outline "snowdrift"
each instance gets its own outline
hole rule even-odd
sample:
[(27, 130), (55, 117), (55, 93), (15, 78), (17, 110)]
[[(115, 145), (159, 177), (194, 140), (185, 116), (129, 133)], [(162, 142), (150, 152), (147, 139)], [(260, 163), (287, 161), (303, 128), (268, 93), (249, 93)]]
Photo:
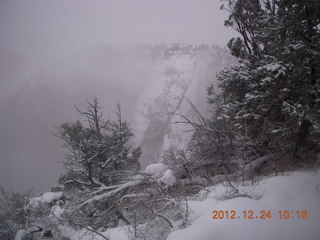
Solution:
[[(271, 177), (260, 182), (254, 186), (237, 186), (239, 196), (231, 199), (225, 199), (230, 190), (221, 184), (206, 189), (201, 192), (192, 200), (188, 201), (188, 206), (191, 211), (189, 218), (189, 224), (186, 228), (174, 231), (170, 234), (166, 240), (266, 240), (274, 239), (279, 240), (319, 240), (320, 236), (320, 172), (301, 172), (295, 172), (287, 173), (283, 176), (277, 176)], [(60, 226), (63, 233), (71, 239), (79, 239), (79, 235), (85, 240), (94, 238), (97, 239), (103, 239), (102, 237), (84, 230), (80, 231), (75, 231), (65, 226)], [(121, 227), (110, 229), (102, 233), (111, 240), (129, 240), (128, 229), (125, 225)], [(224, 219), (212, 219), (214, 210), (221, 211), (229, 211), (233, 210), (237, 213), (235, 219), (227, 219), (225, 214)], [(267, 211), (271, 211), (271, 218), (259, 219), (261, 210)], [(279, 211), (284, 211), (289, 210), (290, 216), (288, 219), (280, 219)], [(249, 219), (249, 211), (254, 211), (253, 219)], [(159, 170), (160, 166), (153, 166), (152, 170)], [(244, 219), (243, 211), (247, 211), (247, 219)], [(301, 216), (301, 211), (307, 211), (307, 215)], [(297, 211), (300, 211), (300, 220), (298, 217)]]
[[(175, 231), (170, 234), (167, 240), (235, 240), (267, 240), (271, 239), (284, 240), (299, 240), (303, 239), (314, 240), (320, 239), (320, 173), (310, 172), (294, 172), (284, 176), (277, 176), (269, 178), (264, 182), (260, 182), (257, 186), (239, 187), (239, 193), (244, 197), (239, 197), (227, 200), (222, 200), (226, 194), (226, 188), (221, 185), (208, 189), (212, 192), (206, 195), (203, 191), (197, 198), (202, 200), (189, 201), (189, 207), (192, 211), (191, 220), (191, 225), (187, 228)], [(226, 219), (226, 215), (221, 219), (212, 219), (214, 210), (221, 211), (229, 211), (234, 210), (236, 213), (235, 219)], [(271, 211), (272, 217), (264, 219), (259, 219), (261, 210)], [(286, 219), (280, 219), (280, 215), (278, 211), (284, 211), (289, 210), (290, 216)], [(254, 211), (253, 219), (248, 219), (248, 211)], [(301, 217), (297, 216), (304, 210), (307, 211), (307, 216)], [(243, 211), (247, 211), (247, 219), (244, 219)]]

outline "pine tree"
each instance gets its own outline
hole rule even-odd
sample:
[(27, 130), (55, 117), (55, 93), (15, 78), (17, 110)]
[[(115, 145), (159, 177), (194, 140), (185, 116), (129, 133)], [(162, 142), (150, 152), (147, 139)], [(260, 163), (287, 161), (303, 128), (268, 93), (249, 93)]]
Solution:
[(320, 89), (320, 2), (316, 0), (305, 1), (291, 0), (228, 0), (225, 8), (230, 12), (229, 19), (225, 22), (225, 26), (232, 26), (242, 37), (231, 39), (228, 45), (233, 55), (239, 58), (239, 65), (228, 67), (218, 74), (219, 86), (222, 90), (221, 95), (214, 101), (219, 103), (218, 114), (220, 118), (227, 122), (232, 130), (236, 132), (246, 144), (253, 144), (265, 151), (288, 152), (297, 155), (315, 150), (319, 147)]
[(84, 126), (79, 120), (73, 123), (68, 122), (61, 125), (56, 135), (64, 141), (64, 146), (69, 150), (65, 157), (64, 165), (68, 172), (60, 178), (60, 182), (66, 185), (71, 184), (84, 187), (92, 187), (107, 186), (121, 182), (122, 176), (125, 177), (125, 173), (122, 175), (121, 172), (140, 169), (138, 160), (141, 154), (140, 148), (132, 149), (129, 145), (130, 139), (133, 135), (127, 123), (122, 120), (120, 105), (117, 105), (117, 120), (104, 120), (101, 112), (101, 108), (98, 103), (98, 99), (95, 97), (92, 103), (88, 102), (88, 108), (84, 111), (77, 109), (80, 114), (86, 118), (89, 126)]

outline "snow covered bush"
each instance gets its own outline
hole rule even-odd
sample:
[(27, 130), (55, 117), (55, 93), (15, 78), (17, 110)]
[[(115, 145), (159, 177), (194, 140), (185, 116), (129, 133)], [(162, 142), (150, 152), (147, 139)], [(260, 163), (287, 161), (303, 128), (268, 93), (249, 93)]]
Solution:
[(68, 172), (60, 179), (60, 183), (67, 187), (72, 186), (80, 188), (93, 188), (103, 186), (107, 186), (116, 184), (122, 181), (122, 178), (126, 178), (125, 171), (134, 171), (140, 168), (138, 160), (141, 154), (140, 148), (132, 149), (127, 145), (133, 135), (127, 123), (122, 119), (120, 105), (117, 105), (117, 120), (104, 120), (98, 103), (98, 99), (95, 97), (92, 103), (88, 102), (88, 108), (83, 111), (77, 109), (80, 114), (88, 119), (88, 126), (84, 126), (80, 121), (64, 123), (58, 129), (56, 135), (64, 141), (64, 146), (69, 150), (65, 157), (64, 165)]
[(22, 229), (26, 228), (27, 222), (27, 214), (25, 210), (26, 203), (31, 194), (32, 190), (28, 191), (24, 193), (16, 193), (9, 191), (5, 190), (1, 185), (0, 188), (0, 239), (9, 240), (13, 239), (19, 229)]
[[(103, 120), (97, 98), (92, 103), (88, 102), (89, 107), (84, 111), (77, 109), (80, 114), (88, 119), (89, 125), (85, 126), (80, 121), (62, 124), (58, 131), (57, 136), (62, 139), (69, 151), (65, 157), (64, 165), (67, 171), (59, 180), (60, 187), (56, 190), (63, 189), (63, 201), (58, 204), (51, 204), (51, 201), (62, 194), (58, 191), (51, 194), (47, 193), (30, 201), (30, 207), (38, 208), (38, 217), (48, 223), (54, 218), (58, 225), (66, 225), (75, 230), (84, 229), (94, 232), (99, 232), (122, 225), (127, 225), (135, 229), (134, 237), (138, 240), (143, 232), (148, 233), (148, 239), (162, 239), (165, 231), (167, 235), (175, 222), (181, 218), (181, 210), (177, 201), (171, 195), (171, 190), (176, 184), (176, 179), (173, 172), (168, 167), (161, 163), (148, 166), (145, 171), (139, 171), (139, 164), (138, 160), (141, 154), (140, 148), (132, 149), (129, 144), (132, 134), (127, 123), (122, 121), (120, 105), (117, 106), (117, 120)], [(159, 228), (160, 221), (163, 227)], [(58, 231), (54, 232), (59, 235)]]
[(25, 207), (25, 210), (27, 214), (27, 224), (25, 228), (26, 237), (33, 239), (39, 239), (43, 234), (48, 234), (52, 235), (55, 240), (61, 239), (60, 231), (57, 227), (59, 223), (58, 215), (60, 217), (63, 211), (60, 206), (64, 204), (65, 199), (62, 192), (46, 192), (37, 197), (29, 198)]

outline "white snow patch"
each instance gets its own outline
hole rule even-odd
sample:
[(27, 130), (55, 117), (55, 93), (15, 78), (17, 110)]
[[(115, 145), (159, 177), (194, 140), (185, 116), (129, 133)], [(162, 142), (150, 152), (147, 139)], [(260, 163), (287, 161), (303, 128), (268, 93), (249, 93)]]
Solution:
[(30, 198), (30, 203), (29, 201), (28, 207), (36, 207), (41, 203), (46, 203), (48, 204), (56, 200), (58, 200), (62, 198), (63, 194), (63, 192), (48, 192), (38, 197)]
[(64, 209), (63, 209), (59, 206), (56, 205), (52, 207), (51, 211), (54, 216), (58, 218), (62, 218), (61, 217), (64, 212)]
[(280, 129), (275, 129), (270, 132), (274, 134), (280, 132), (282, 130)]
[[(93, 239), (98, 240), (102, 240), (106, 239), (89, 230), (84, 229), (80, 230), (74, 230), (73, 228), (66, 226), (59, 225), (58, 227), (61, 231), (63, 236), (67, 237), (71, 240), (80, 240), (78, 239), (85, 240), (91, 240)], [(110, 240), (130, 240), (128, 235), (128, 231), (127, 227), (122, 226), (124, 227), (111, 228), (107, 230), (104, 232), (98, 232), (100, 233), (104, 236), (105, 236)]]
[(160, 178), (165, 172), (168, 168), (165, 164), (161, 163), (155, 163), (157, 164), (152, 164), (147, 166), (145, 170), (145, 173), (153, 177), (154, 178)]
[(26, 230), (19, 230), (16, 235), (14, 239), (15, 240), (23, 240), (26, 235)]
[(158, 180), (163, 183), (167, 186), (167, 187), (172, 186), (176, 183), (176, 178), (173, 173), (172, 170), (168, 169), (169, 170), (166, 170), (162, 177)]
[[(226, 188), (221, 185), (211, 188), (212, 192), (202, 201), (189, 201), (188, 204), (192, 212), (191, 219), (191, 225), (187, 228), (175, 231), (168, 236), (167, 240), (207, 240), (211, 239), (218, 240), (266, 240), (275, 239), (284, 240), (288, 239), (293, 240), (299, 240), (303, 239), (314, 240), (318, 240), (320, 235), (320, 230), (319, 226), (320, 218), (320, 173), (308, 172), (295, 172), (288, 176), (280, 176), (272, 177), (261, 183), (252, 187), (239, 187), (240, 194), (245, 194), (250, 197), (239, 197), (227, 200), (220, 200), (226, 192)], [(212, 219), (213, 215), (212, 210), (223, 211), (229, 211), (233, 210), (237, 212), (236, 219)], [(272, 211), (272, 219), (260, 219), (255, 217), (260, 215), (260, 210)], [(288, 210), (291, 214), (289, 219), (280, 219), (278, 211)], [(308, 210), (308, 219), (298, 219), (296, 211), (301, 211)], [(254, 219), (243, 219), (243, 213), (245, 211), (254, 211)]]
[(169, 167), (162, 163), (155, 163), (157, 164), (152, 164), (147, 166), (145, 172), (147, 174), (152, 178), (158, 182), (163, 184), (167, 187), (173, 186), (176, 182), (177, 181), (171, 169), (167, 168)]

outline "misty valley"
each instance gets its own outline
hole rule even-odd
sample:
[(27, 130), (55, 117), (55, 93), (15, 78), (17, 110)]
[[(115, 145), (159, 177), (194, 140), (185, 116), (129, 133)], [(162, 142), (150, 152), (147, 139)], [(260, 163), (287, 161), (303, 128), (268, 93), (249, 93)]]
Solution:
[[(39, 240), (44, 239), (67, 240), (240, 240), (302, 240), (318, 240), (320, 235), (320, 172), (320, 2), (316, 0), (301, 1), (267, 0), (231, 0), (221, 2), (220, 9), (228, 13), (223, 25), (234, 30), (234, 36), (222, 47), (216, 44), (198, 43), (101, 44), (71, 48), (62, 45), (57, 55), (28, 46), (22, 51), (0, 50), (0, 74), (1, 79), (0, 110), (0, 240)], [(131, 5), (127, 1), (108, 6), (112, 9), (121, 6), (140, 6), (136, 19), (149, 13), (142, 11), (145, 1), (138, 1)]]

